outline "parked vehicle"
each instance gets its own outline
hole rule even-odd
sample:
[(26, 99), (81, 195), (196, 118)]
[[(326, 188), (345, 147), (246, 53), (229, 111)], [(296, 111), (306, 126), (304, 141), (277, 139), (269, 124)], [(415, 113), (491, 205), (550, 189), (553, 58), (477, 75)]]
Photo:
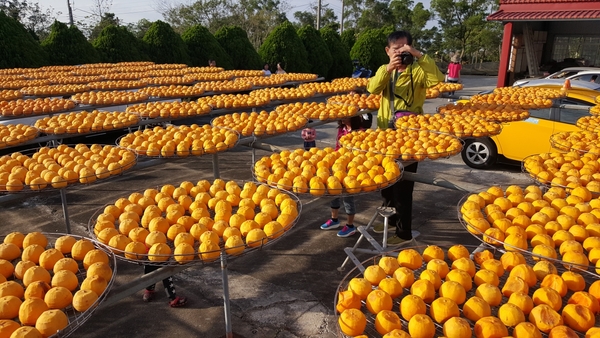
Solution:
[(584, 89), (573, 89), (568, 91), (567, 97), (554, 100), (552, 108), (530, 110), (530, 117), (524, 121), (504, 123), (502, 132), (498, 135), (491, 137), (466, 139), (461, 155), (464, 163), (473, 168), (480, 169), (490, 168), (502, 156), (511, 160), (522, 161), (525, 157), (535, 154), (544, 153), (552, 151), (551, 145), (549, 140), (551, 135), (559, 132), (580, 130), (576, 125), (577, 120), (582, 117), (590, 115), (589, 108), (596, 104), (595, 100), (600, 91)]
[(600, 68), (594, 67), (568, 67), (547, 76), (541, 79), (536, 79), (530, 78), (518, 80), (513, 83), (513, 86), (522, 86), (527, 83), (544, 79), (552, 79), (561, 80), (564, 82), (565, 79), (573, 79), (579, 80), (579, 78), (575, 78), (579, 73), (588, 72), (595, 72), (596, 74), (600, 74)]

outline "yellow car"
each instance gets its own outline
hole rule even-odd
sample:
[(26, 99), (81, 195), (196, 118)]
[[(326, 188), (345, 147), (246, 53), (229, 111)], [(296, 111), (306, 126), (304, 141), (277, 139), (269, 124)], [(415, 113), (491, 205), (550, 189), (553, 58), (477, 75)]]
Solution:
[(582, 130), (575, 125), (579, 117), (590, 116), (589, 107), (596, 105), (595, 99), (600, 95), (600, 91), (584, 89), (570, 89), (565, 98), (554, 100), (553, 108), (530, 110), (530, 117), (524, 121), (504, 123), (502, 131), (499, 135), (491, 137), (466, 139), (461, 155), (464, 163), (473, 168), (480, 169), (488, 168), (499, 160), (500, 155), (510, 160), (521, 161), (530, 155), (554, 151), (550, 143), (550, 135), (561, 132)]

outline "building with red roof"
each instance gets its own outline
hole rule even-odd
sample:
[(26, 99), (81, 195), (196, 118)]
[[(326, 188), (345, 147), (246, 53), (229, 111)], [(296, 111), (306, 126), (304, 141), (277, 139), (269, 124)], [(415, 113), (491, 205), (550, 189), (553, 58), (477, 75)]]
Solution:
[(540, 65), (544, 65), (547, 70), (553, 66), (557, 69), (563, 66), (572, 66), (576, 65), (600, 67), (600, 1), (582, 0), (500, 0), (500, 5), (498, 10), (486, 18), (492, 21), (501, 21), (504, 25), (504, 30), (497, 86), (502, 87), (513, 83), (516, 75), (526, 72), (532, 77), (541, 75)]

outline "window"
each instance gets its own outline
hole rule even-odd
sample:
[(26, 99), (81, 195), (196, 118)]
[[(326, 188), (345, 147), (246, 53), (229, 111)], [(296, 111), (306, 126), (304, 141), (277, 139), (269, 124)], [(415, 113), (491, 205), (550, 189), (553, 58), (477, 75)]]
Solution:
[(600, 65), (600, 37), (596, 36), (594, 37), (572, 36), (568, 37), (562, 36), (557, 36), (555, 39), (552, 54), (552, 59), (560, 62), (567, 58), (580, 59), (586, 59), (586, 66), (596, 66)]
[(530, 114), (531, 117), (536, 118), (548, 120), (550, 120), (551, 112), (551, 108), (547, 108), (543, 109), (533, 109), (529, 110)]
[(585, 116), (589, 116), (590, 115), (588, 109), (588, 108), (581, 107), (580, 109), (568, 108), (560, 108), (559, 113), (559, 121), (561, 122), (570, 124), (575, 125), (578, 119)]

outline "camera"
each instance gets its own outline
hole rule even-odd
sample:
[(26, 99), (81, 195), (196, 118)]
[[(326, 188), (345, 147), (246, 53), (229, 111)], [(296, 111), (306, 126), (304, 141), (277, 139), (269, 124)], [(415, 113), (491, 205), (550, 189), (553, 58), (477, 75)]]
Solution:
[(402, 52), (401, 54), (396, 57), (400, 58), (401, 64), (405, 65), (409, 65), (413, 63), (414, 62), (414, 58), (412, 54), (408, 52)]

